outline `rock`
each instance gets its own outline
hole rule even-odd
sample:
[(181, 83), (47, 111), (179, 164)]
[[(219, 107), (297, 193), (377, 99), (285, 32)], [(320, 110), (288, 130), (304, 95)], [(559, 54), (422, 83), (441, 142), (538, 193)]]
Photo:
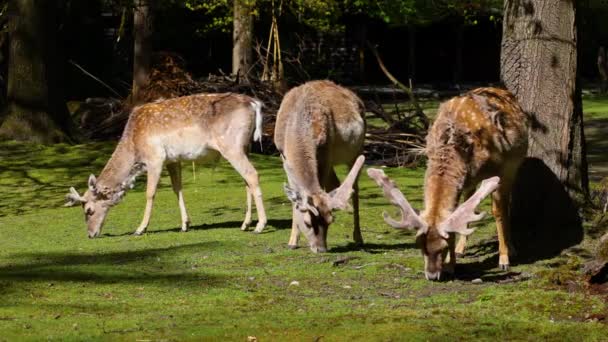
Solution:
[(293, 281), (288, 285), (291, 286), (298, 286), (300, 285), (299, 281), (293, 280), (295, 281)]
[(479, 284), (483, 283), (483, 280), (481, 278), (477, 278), (475, 279), (474, 279), (470, 282), (474, 284)]

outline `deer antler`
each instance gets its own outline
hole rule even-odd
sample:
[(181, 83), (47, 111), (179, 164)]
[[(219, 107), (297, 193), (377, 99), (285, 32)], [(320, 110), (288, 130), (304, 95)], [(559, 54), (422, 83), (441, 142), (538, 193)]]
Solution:
[(414, 210), (401, 192), (396, 186), (394, 182), (387, 177), (382, 170), (371, 168), (367, 170), (368, 176), (374, 180), (383, 190), (384, 195), (391, 203), (399, 208), (402, 214), (401, 220), (397, 221), (390, 217), (388, 213), (384, 212), (383, 214), (385, 222), (395, 228), (404, 228), (417, 230), (417, 235), (425, 234), (428, 228), (427, 225)]
[(356, 160), (348, 174), (341, 185), (336, 189), (329, 194), (330, 200), (329, 204), (332, 209), (345, 209), (348, 205), (348, 201), (351, 196), (353, 192), (353, 186), (356, 181), (360, 171), (364, 164), (365, 158), (362, 154)]
[(499, 186), (500, 178), (496, 176), (483, 180), (478, 190), (467, 200), (458, 207), (445, 221), (440, 224), (438, 231), (444, 238), (448, 238), (448, 233), (458, 233), (462, 235), (468, 235), (474, 232), (474, 229), (467, 229), (467, 223), (480, 220), (485, 216), (485, 212), (476, 215), (474, 211), (481, 201), (491, 193)]
[(74, 187), (71, 187), (69, 191), (70, 191), (66, 196), (67, 202), (63, 205), (67, 207), (72, 206), (73, 206), (79, 203), (85, 203), (86, 201), (75, 189)]

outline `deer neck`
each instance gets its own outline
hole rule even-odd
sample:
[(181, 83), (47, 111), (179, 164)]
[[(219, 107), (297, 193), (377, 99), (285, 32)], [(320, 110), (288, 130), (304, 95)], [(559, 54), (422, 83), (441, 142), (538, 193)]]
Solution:
[(136, 178), (143, 170), (144, 165), (136, 160), (135, 150), (131, 141), (122, 139), (119, 143), (97, 179), (97, 187), (109, 197), (113, 199), (114, 204), (118, 202), (122, 197), (127, 189), (131, 188)]
[(285, 157), (288, 168), (288, 176), (290, 181), (295, 182), (300, 189), (304, 190), (310, 194), (317, 194), (322, 192), (318, 176), (319, 166), (319, 162), (317, 154), (317, 147), (314, 141), (313, 133), (310, 122), (306, 122), (306, 120), (295, 120), (293, 127), (301, 132), (297, 134), (289, 134), (286, 138), (289, 148), (285, 149)]
[(430, 228), (436, 226), (444, 220), (448, 215), (454, 211), (461, 193), (463, 189), (466, 176), (466, 167), (456, 151), (449, 147), (445, 147), (441, 150), (429, 157), (425, 179), (425, 210), (423, 215)]

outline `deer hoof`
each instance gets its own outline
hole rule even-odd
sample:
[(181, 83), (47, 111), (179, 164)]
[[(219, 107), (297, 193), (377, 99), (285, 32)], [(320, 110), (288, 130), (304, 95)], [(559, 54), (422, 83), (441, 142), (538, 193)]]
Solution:
[(298, 248), (298, 245), (288, 245), (288, 248), (292, 250), (294, 250)]
[(505, 254), (501, 255), (499, 255), (499, 268), (504, 271), (508, 271), (509, 269), (509, 255)]
[(145, 231), (140, 231), (138, 230), (134, 232), (133, 235), (134, 236), (139, 236), (143, 235)]
[(190, 224), (190, 222), (185, 222), (187, 223), (183, 224), (182, 223), (181, 232), (187, 232), (189, 228)]
[(246, 231), (248, 228), (250, 224), (250, 222), (243, 222), (243, 224), (242, 224), (240, 229), (242, 230), (240, 231)]
[(464, 253), (460, 253), (456, 252), (455, 255), (457, 259), (464, 258)]
[(262, 232), (263, 232), (264, 229), (266, 224), (262, 222), (258, 222), (254, 231), (254, 233), (258, 233), (258, 234)]

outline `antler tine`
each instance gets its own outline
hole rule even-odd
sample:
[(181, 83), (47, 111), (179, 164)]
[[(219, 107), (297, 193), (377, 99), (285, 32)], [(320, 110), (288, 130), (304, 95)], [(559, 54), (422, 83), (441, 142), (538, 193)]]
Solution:
[(67, 202), (63, 205), (67, 207), (76, 205), (78, 203), (83, 203), (87, 201), (76, 191), (74, 187), (71, 187), (69, 191), (70, 191), (66, 196)]
[(474, 232), (475, 229), (466, 228), (468, 223), (480, 220), (485, 216), (485, 212), (476, 215), (474, 211), (482, 200), (494, 191), (499, 186), (500, 178), (496, 176), (483, 180), (477, 191), (467, 200), (458, 207), (441, 225), (439, 231), (445, 238), (451, 232), (458, 233), (462, 235), (468, 235)]
[(395, 228), (420, 229), (425, 230), (427, 226), (425, 222), (419, 217), (400, 190), (396, 187), (395, 183), (386, 176), (382, 170), (370, 168), (367, 172), (369, 177), (373, 179), (382, 189), (385, 197), (389, 200), (391, 204), (395, 205), (401, 212), (402, 217), (399, 221), (392, 219), (388, 213), (384, 212), (383, 215), (385, 222)]

